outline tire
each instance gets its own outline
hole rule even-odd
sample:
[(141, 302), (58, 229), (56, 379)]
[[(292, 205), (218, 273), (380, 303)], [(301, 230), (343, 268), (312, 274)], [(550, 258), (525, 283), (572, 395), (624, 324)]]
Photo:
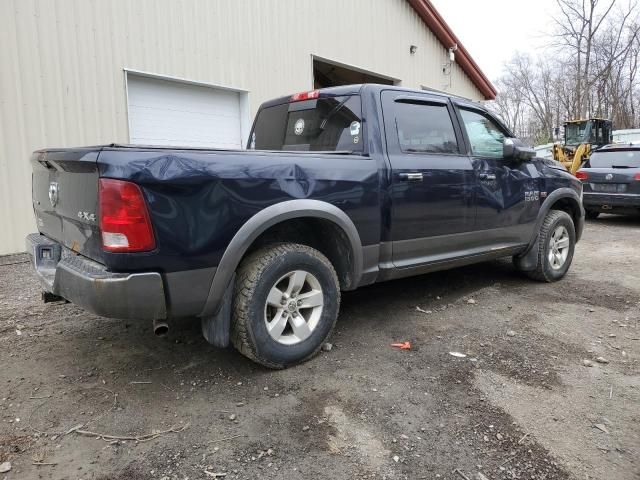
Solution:
[(335, 271), (329, 260), (319, 251), (304, 245), (289, 243), (282, 243), (259, 249), (243, 260), (237, 271), (233, 305), (233, 314), (230, 339), (237, 350), (250, 359), (268, 368), (279, 369), (304, 362), (315, 355), (332, 332), (338, 317), (340, 298), (339, 282)]
[[(545, 216), (538, 238), (538, 256), (535, 270), (524, 272), (526, 275), (535, 280), (545, 282), (554, 282), (563, 278), (566, 274), (572, 262), (575, 248), (576, 238), (574, 223), (570, 215), (564, 211), (552, 210)], [(569, 241), (566, 247), (566, 255), (564, 250), (559, 250), (562, 261), (558, 261), (558, 257), (552, 256), (555, 259), (553, 265), (550, 256), (554, 242), (565, 238)]]
[(594, 220), (597, 219), (600, 214), (600, 212), (592, 210), (586, 209), (585, 211), (585, 215), (586, 219), (590, 220)]

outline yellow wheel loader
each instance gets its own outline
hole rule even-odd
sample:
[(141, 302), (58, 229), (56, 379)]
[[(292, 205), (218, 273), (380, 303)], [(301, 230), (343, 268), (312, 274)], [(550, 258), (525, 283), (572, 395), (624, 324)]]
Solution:
[(564, 123), (564, 143), (557, 143), (553, 145), (552, 150), (553, 158), (563, 164), (571, 174), (575, 174), (589, 158), (592, 151), (593, 150), (607, 144), (612, 143), (612, 123), (610, 120), (598, 118), (585, 119), (570, 121)]

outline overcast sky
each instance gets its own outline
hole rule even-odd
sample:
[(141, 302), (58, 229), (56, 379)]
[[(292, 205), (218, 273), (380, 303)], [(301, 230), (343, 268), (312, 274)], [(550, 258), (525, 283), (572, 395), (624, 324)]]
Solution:
[(509, 60), (516, 51), (533, 53), (549, 40), (544, 36), (553, 29), (552, 15), (556, 10), (556, 0), (430, 0), (489, 79), (494, 80), (500, 76), (503, 63)]

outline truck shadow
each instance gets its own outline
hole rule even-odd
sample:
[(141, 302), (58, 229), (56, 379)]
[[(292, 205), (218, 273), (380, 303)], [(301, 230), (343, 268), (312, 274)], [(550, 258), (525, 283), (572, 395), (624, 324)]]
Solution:
[(359, 328), (360, 321), (367, 322), (371, 314), (387, 310), (398, 312), (410, 307), (414, 310), (417, 305), (424, 309), (433, 309), (438, 305), (453, 303), (463, 297), (471, 297), (475, 292), (498, 283), (515, 286), (531, 282), (513, 268), (511, 261), (506, 259), (487, 262), (459, 268), (375, 284), (350, 292), (344, 292), (342, 297), (341, 314), (338, 324), (344, 330)]
[[(76, 341), (74, 356), (99, 360), (99, 369), (106, 371), (125, 368), (138, 377), (158, 376), (161, 371), (200, 373), (210, 371), (235, 372), (243, 376), (269, 372), (242, 356), (232, 348), (220, 349), (212, 347), (202, 337), (199, 319), (182, 319), (171, 321), (169, 335), (159, 338), (153, 335), (151, 322), (141, 322), (97, 319), (84, 324), (83, 341)], [(426, 309), (434, 308), (445, 303), (453, 303), (462, 297), (470, 297), (480, 290), (498, 283), (504, 286), (517, 286), (531, 282), (514, 271), (510, 261), (501, 260), (377, 284), (342, 294), (341, 314), (336, 325), (343, 339), (358, 338), (362, 330), (394, 329), (394, 322), (402, 323), (407, 312), (414, 311), (416, 306)], [(95, 339), (103, 339), (96, 344)]]
[(605, 214), (601, 214), (597, 219), (593, 220), (588, 220), (586, 226), (588, 229), (589, 224), (593, 224), (611, 226), (621, 227), (640, 228), (640, 215), (621, 215)]

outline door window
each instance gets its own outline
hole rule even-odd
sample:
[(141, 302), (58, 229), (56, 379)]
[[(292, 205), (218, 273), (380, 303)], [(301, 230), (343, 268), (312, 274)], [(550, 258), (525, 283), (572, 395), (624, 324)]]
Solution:
[(487, 116), (472, 110), (461, 109), (460, 111), (469, 139), (472, 155), (486, 157), (503, 158), (503, 143), (505, 135), (501, 128), (492, 120)]
[(396, 102), (396, 125), (401, 151), (405, 153), (445, 153), (452, 154), (459, 153), (458, 146), (452, 121), (446, 105), (434, 104)]

